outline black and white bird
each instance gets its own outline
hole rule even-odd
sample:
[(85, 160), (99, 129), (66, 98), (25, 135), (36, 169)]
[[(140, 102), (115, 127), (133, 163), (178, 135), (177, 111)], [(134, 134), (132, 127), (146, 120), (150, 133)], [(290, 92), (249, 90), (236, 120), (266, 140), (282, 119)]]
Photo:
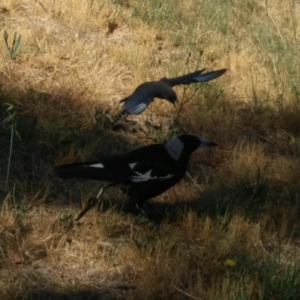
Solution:
[(222, 69), (214, 71), (209, 72), (202, 74), (205, 69), (201, 69), (203, 70), (196, 71), (192, 73), (173, 78), (167, 78), (165, 77), (157, 81), (146, 82), (139, 85), (131, 95), (119, 101), (123, 104), (123, 109), (119, 115), (120, 116), (137, 115), (143, 112), (154, 99), (155, 98), (164, 99), (174, 104), (174, 106), (177, 101), (177, 95), (172, 87), (183, 84), (184, 85), (188, 85), (192, 83), (206, 82), (218, 78), (226, 72), (226, 69)]
[(121, 190), (126, 193), (136, 204), (139, 210), (143, 211), (142, 208), (146, 201), (161, 194), (176, 184), (184, 177), (191, 154), (198, 148), (206, 146), (215, 146), (218, 144), (193, 135), (182, 135), (164, 144), (154, 144), (138, 148), (125, 154), (103, 157), (95, 161), (56, 166), (55, 169), (57, 175), (63, 179), (76, 178), (80, 178), (110, 182), (106, 187), (117, 185), (126, 186), (126, 190)]

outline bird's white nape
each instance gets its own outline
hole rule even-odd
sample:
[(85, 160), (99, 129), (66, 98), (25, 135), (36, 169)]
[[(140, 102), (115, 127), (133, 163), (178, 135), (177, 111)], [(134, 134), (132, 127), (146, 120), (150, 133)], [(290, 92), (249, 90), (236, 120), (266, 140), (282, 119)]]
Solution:
[(85, 165), (85, 167), (100, 168), (104, 168), (104, 165), (101, 163), (97, 163), (93, 164)]
[(176, 138), (165, 144), (165, 147), (169, 155), (174, 159), (178, 161), (182, 153), (184, 146), (184, 145), (180, 139), (178, 138)]

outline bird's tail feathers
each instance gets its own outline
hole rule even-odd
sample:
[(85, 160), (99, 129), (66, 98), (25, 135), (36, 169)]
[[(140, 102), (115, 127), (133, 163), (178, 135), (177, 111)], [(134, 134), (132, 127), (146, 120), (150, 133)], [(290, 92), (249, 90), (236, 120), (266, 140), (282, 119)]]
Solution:
[(193, 82), (194, 81), (190, 81), (194, 78), (193, 77), (201, 75), (205, 70), (206, 69), (203, 69), (192, 73), (186, 74), (178, 77), (170, 78), (165, 78), (167, 77), (160, 79), (167, 82), (168, 82), (169, 85), (173, 87), (174, 86), (182, 84), (189, 84)]
[(205, 73), (204, 74), (202, 73), (206, 70), (204, 69), (178, 77), (168, 79), (164, 79), (162, 80), (167, 80), (170, 85), (170, 86), (174, 86), (182, 84), (186, 84), (187, 85), (193, 83), (210, 81), (211, 80), (219, 77), (225, 73), (227, 69), (222, 69)]
[(225, 69), (220, 69), (220, 70), (208, 72), (206, 73), (197, 75), (192, 78), (196, 80), (196, 82), (204, 82), (212, 80), (217, 78), (224, 74), (227, 70)]
[(76, 178), (96, 180), (110, 181), (111, 179), (110, 172), (104, 168), (104, 166), (101, 162), (97, 161), (98, 162), (90, 162), (70, 164), (57, 166), (54, 169), (55, 172), (57, 176), (63, 179), (67, 179)]

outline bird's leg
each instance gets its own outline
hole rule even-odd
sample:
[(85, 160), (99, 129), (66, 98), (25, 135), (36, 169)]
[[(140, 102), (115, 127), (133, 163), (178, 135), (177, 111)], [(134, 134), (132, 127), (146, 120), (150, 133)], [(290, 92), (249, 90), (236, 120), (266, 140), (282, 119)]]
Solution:
[(101, 195), (104, 189), (110, 186), (110, 184), (109, 184), (107, 185), (106, 185), (100, 189), (100, 190), (97, 195), (95, 199), (98, 199)]
[(143, 215), (147, 216), (147, 215), (144, 209), (143, 208), (144, 205), (146, 201), (142, 199), (138, 199), (137, 201), (136, 199), (136, 207)]
[(139, 211), (153, 223), (156, 225), (159, 225), (162, 220), (163, 217), (162, 216), (148, 201), (142, 200), (137, 200), (136, 202), (136, 206)]
[(81, 211), (75, 219), (75, 221), (79, 221), (87, 212), (89, 210), (93, 207), (101, 195), (104, 190), (105, 189), (109, 187), (115, 186), (117, 184), (113, 183), (111, 183), (102, 187), (95, 198), (93, 198), (93, 197), (89, 199), (87, 204), (85, 208)]

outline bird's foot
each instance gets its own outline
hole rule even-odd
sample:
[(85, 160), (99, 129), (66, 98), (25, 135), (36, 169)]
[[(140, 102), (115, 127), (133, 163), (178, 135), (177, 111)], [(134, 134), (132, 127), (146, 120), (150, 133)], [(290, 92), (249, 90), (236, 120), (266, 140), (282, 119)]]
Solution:
[(163, 217), (150, 203), (146, 202), (143, 206), (141, 206), (138, 204), (136, 204), (137, 209), (141, 212), (141, 214), (151, 221), (153, 224), (158, 225), (162, 222)]

